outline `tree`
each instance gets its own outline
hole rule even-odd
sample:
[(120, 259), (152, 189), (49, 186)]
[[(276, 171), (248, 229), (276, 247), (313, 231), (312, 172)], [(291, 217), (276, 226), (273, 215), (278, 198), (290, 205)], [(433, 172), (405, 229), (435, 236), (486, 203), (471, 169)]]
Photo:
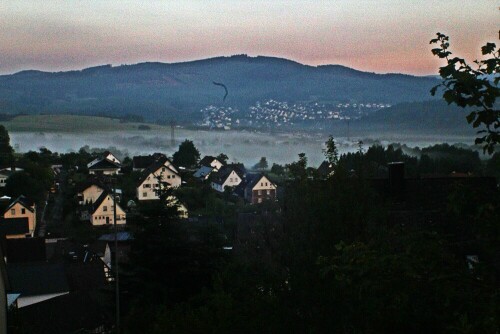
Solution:
[(307, 158), (305, 154), (306, 153), (301, 153), (297, 156), (299, 156), (299, 160), (296, 162), (291, 162), (293, 163), (287, 165), (288, 168), (291, 174), (294, 178), (299, 180), (303, 180), (307, 178)]
[(254, 166), (254, 168), (260, 170), (264, 170), (268, 168), (268, 163), (266, 157), (261, 157), (260, 161)]
[(13, 160), (13, 149), (10, 144), (10, 137), (8, 133), (8, 132), (3, 125), (0, 125), (0, 165), (8, 165), (12, 164)]
[(228, 158), (227, 154), (221, 153), (216, 157), (221, 163), (226, 164), (227, 164)]
[(271, 168), (271, 173), (278, 175), (283, 175), (285, 173), (285, 169), (282, 165), (274, 163), (273, 164)]
[(324, 154), (329, 163), (335, 166), (337, 165), (339, 159), (339, 155), (338, 150), (333, 137), (331, 134), (328, 139), (325, 143), (326, 147), (323, 151)]
[(175, 165), (187, 167), (192, 167), (197, 164), (200, 158), (200, 153), (192, 141), (186, 139), (186, 140), (181, 143), (179, 147), (178, 151), (173, 154), (173, 161)]
[[(484, 135), (475, 139), (475, 143), (483, 145), (484, 152), (493, 153), (495, 146), (500, 143), (500, 110), (495, 102), (500, 95), (500, 91), (498, 87), (500, 67), (500, 52), (494, 43), (488, 43), (481, 48), (482, 54), (491, 58), (473, 61), (478, 66), (474, 70), (464, 59), (457, 57), (451, 57), (452, 53), (449, 49), (449, 37), (437, 32), (437, 38), (431, 40), (429, 44), (438, 44), (439, 47), (432, 49), (432, 53), (439, 58), (446, 60), (447, 64), (440, 68), (439, 74), (443, 79), (442, 83), (432, 88), (431, 94), (435, 95), (439, 87), (443, 87), (443, 97), (448, 104), (455, 104), (461, 108), (471, 107), (475, 109), (467, 116), (467, 121), (475, 128), (486, 127), (476, 133)], [(493, 80), (490, 79), (495, 76)]]

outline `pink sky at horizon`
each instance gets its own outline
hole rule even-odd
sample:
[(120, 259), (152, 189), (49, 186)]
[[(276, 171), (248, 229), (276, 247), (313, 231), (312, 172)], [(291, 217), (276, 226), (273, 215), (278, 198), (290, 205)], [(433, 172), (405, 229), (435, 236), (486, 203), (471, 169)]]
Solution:
[(435, 74), (442, 63), (431, 55), (429, 41), (439, 31), (450, 35), (452, 51), (471, 61), (480, 57), (480, 47), (487, 42), (498, 42), (498, 3), (492, 0), (472, 1), (441, 0), (437, 3), (427, 0), (361, 0), (356, 2), (347, 0), (328, 1), (287, 0), (216, 0), (138, 1), (102, 1), (98, 0), (76, 1), (15, 1), (1, 3), (0, 8), (0, 75), (30, 69), (57, 71), (76, 69), (105, 64), (121, 65), (148, 61), (175, 62), (245, 53), (253, 56), (260, 55), (282, 57), (310, 65), (339, 64), (361, 70), (381, 73), (396, 72), (420, 75)]

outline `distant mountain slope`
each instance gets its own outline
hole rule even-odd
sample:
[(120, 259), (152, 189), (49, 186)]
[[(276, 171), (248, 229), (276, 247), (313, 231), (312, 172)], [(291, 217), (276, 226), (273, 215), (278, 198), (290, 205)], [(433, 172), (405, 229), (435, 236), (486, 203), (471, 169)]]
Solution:
[(107, 65), (76, 71), (51, 73), (31, 70), (9, 75), (0, 76), (0, 113), (64, 113), (118, 115), (131, 114), (140, 115), (149, 121), (174, 119), (180, 122), (189, 121), (195, 118), (199, 109), (208, 104), (221, 104), (224, 93), (222, 87), (214, 85), (212, 81), (223, 82), (228, 88), (229, 94), (224, 104), (245, 108), (257, 101), (271, 98), (291, 102), (298, 101), (371, 102), (396, 103), (426, 100), (430, 98), (429, 89), (439, 81), (429, 77), (418, 77), (400, 74), (378, 74), (363, 72), (337, 65), (320, 66), (316, 67), (304, 65), (289, 60), (269, 57), (249, 57), (245, 55), (229, 56), (179, 63), (144, 63), (114, 67)]
[(381, 109), (361, 119), (358, 123), (376, 128), (383, 127), (387, 129), (394, 130), (400, 129), (402, 130), (411, 129), (416, 131), (441, 130), (451, 130), (456, 133), (461, 132), (473, 133), (474, 131), (471, 125), (467, 123), (466, 118), (469, 112), (465, 109), (450, 105), (443, 101), (439, 100), (437, 101), (429, 101), (405, 103), (400, 103), (389, 108)]

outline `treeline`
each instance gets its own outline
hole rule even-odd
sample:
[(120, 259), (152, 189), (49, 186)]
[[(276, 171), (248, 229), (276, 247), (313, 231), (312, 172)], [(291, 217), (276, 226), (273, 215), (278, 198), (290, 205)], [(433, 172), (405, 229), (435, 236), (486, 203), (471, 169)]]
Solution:
[[(463, 161), (475, 161), (481, 166), (478, 155), (471, 151), (439, 145), (420, 151), (420, 159), (405, 153), (403, 147), (372, 147), (364, 152), (338, 156), (333, 139), (325, 150), (326, 157), (334, 166), (332, 175), (326, 178), (314, 177), (314, 169), (307, 166), (307, 157), (301, 153), (298, 160), (283, 167), (285, 192), (278, 208), (266, 203), (253, 207), (250, 220), (238, 219), (234, 245), (230, 255), (220, 249), (224, 242), (215, 230), (206, 230), (193, 242), (186, 232), (188, 224), (176, 224), (165, 214), (144, 220), (129, 265), (128, 302), (124, 325), (126, 333), (425, 333), (496, 333), (500, 327), (499, 290), (500, 220), (500, 202), (498, 196), (478, 196), (478, 190), (464, 186), (455, 188), (441, 205), (441, 214), (433, 216), (432, 223), (423, 226), (409, 224), (391, 213), (391, 201), (373, 188), (367, 177), (379, 171), (379, 167), (391, 161), (406, 161), (412, 174), (428, 170), (419, 164), (428, 157), (434, 162), (432, 171), (460, 170)], [(451, 165), (441, 164), (439, 159), (451, 159)], [(469, 261), (468, 255), (478, 255), (479, 261)], [(466, 170), (473, 165), (463, 164)]]

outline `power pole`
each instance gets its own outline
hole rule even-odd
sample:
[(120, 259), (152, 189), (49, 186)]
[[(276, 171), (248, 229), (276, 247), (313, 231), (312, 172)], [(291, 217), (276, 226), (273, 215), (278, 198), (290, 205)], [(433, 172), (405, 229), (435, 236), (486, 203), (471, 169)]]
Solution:
[(113, 213), (114, 235), (114, 239), (115, 257), (114, 261), (115, 275), (115, 292), (116, 314), (116, 333), (120, 334), (120, 308), (119, 287), (119, 278), (118, 255), (118, 251), (117, 228), (117, 220), (116, 207), (117, 203), (116, 196), (116, 179), (113, 179)]

